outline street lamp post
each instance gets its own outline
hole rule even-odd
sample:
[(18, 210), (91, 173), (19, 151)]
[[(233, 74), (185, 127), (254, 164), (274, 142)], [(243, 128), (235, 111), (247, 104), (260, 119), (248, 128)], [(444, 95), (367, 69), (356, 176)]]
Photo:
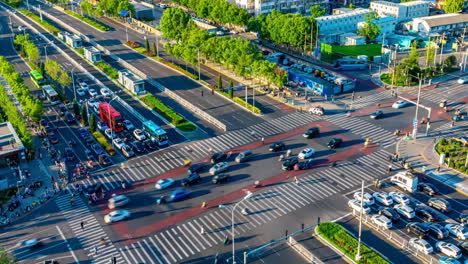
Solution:
[(156, 44), (156, 56), (159, 57), (159, 42), (158, 44), (159, 40), (158, 42), (158, 36), (155, 32)]
[(355, 260), (358, 261), (361, 259), (361, 243), (362, 225), (362, 221), (363, 207), (364, 185), (364, 181), (362, 181), (361, 200), (360, 206), (359, 221), (359, 229), (358, 240), (358, 244), (357, 253), (355, 257)]
[[(74, 78), (74, 71), (77, 66), (78, 68), (78, 65), (76, 65), (76, 66), (72, 68), (71, 72), (72, 76), (72, 81), (74, 93), (74, 99), (76, 102), (76, 88)], [(46, 58), (47, 60), (47, 56), (46, 54)], [(81, 65), (81, 64), (82, 63), (78, 64)]]
[(239, 205), (244, 201), (252, 196), (253, 194), (252, 192), (248, 192), (243, 198), (243, 199), (234, 205), (233, 207), (225, 205), (219, 205), (219, 208), (226, 208), (231, 210), (232, 216), (232, 223), (231, 227), (232, 239), (232, 263), (235, 264), (235, 242), (234, 223), (234, 214), (237, 207)]
[[(108, 113), (110, 113), (111, 102), (119, 97), (117, 96), (113, 96), (115, 97), (111, 99), (108, 104)], [(111, 122), (110, 121), (111, 125), (111, 134), (115, 133), (114, 132), (114, 124)], [(114, 141), (112, 137), (111, 141), (112, 143), (112, 147), (116, 147), (114, 145)]]
[(48, 60), (47, 47), (47, 46), (51, 44), (51, 42), (50, 42), (46, 43), (46, 45), (44, 47), (45, 54), (46, 58), (46, 60)]
[(413, 139), (417, 140), (416, 139), (417, 135), (418, 117), (418, 112), (419, 108), (420, 98), (422, 83), (422, 79), (419, 73), (419, 83), (417, 99), (415, 115), (413, 122)]
[(198, 64), (198, 69), (199, 81), (201, 81), (200, 63), (200, 46), (192, 45), (190, 45), (190, 47), (194, 47), (197, 48)]

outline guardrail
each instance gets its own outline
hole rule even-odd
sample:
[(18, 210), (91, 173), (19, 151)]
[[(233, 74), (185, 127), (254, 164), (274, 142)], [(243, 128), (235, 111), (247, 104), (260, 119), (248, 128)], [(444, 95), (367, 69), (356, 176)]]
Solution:
[[(424, 253), (419, 251), (414, 247), (410, 245), (408, 240), (400, 235), (396, 232), (391, 230), (385, 229), (375, 224), (371, 221), (371, 217), (367, 215), (362, 215), (362, 222), (373, 229), (374, 229), (388, 240), (402, 249), (410, 253), (426, 263), (432, 264), (434, 263), (438, 263), (438, 259), (435, 258), (430, 255)], [(352, 215), (359, 219), (359, 211), (353, 210)]]
[(289, 245), (296, 251), (300, 254), (308, 261), (311, 261), (308, 263), (320, 264), (324, 264), (322, 261), (313, 255), (311, 251), (295, 240), (293, 236), (290, 236), (288, 240), (288, 245)]

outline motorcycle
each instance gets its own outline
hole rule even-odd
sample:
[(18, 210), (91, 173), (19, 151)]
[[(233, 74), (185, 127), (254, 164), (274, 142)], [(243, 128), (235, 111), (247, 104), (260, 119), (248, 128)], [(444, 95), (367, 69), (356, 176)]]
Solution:
[(245, 216), (250, 214), (251, 213), (249, 209), (247, 208), (245, 208), (241, 210), (241, 214)]

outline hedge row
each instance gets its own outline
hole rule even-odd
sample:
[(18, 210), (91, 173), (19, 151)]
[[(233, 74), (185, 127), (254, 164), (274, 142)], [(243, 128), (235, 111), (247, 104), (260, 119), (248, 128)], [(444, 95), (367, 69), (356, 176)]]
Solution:
[[(330, 222), (325, 222), (320, 224), (317, 228), (317, 232), (324, 238), (340, 250), (350, 258), (354, 259), (357, 253), (358, 240), (346, 231), (343, 227), (336, 223)], [(375, 264), (391, 264), (381, 256), (366, 246), (361, 244), (361, 254), (362, 258), (356, 263)]]
[[(248, 103), (243, 99), (239, 97), (234, 97), (232, 100), (236, 103), (246, 108), (254, 113), (259, 114), (263, 113), (262, 112), (259, 108), (255, 107), (252, 105)], [(222, 91), (218, 91), (221, 95), (225, 96), (225, 97), (230, 99), (230, 98), (229, 94)]]
[(452, 140), (454, 139), (448, 140), (441, 138), (435, 147), (436, 152), (440, 154), (446, 154), (445, 162), (448, 163), (448, 167), (458, 170), (463, 173), (468, 173), (468, 168), (465, 166), (466, 158), (468, 154), (468, 148), (463, 146), (463, 145), (460, 141)]
[(19, 11), (41, 25), (47, 30), (55, 35), (56, 35), (61, 31), (51, 24), (45, 20), (44, 19), (41, 21), (40, 17), (33, 13), (26, 10), (20, 9), (19, 10)]
[(133, 41), (129, 41), (131, 40), (127, 41), (126, 40), (125, 44), (130, 47), (133, 48), (137, 48), (141, 46), (137, 43)]
[(70, 10), (64, 10), (64, 12), (80, 20), (97, 29), (103, 31), (109, 31), (110, 29), (110, 28), (96, 21), (91, 19), (88, 17), (81, 15)]
[(11, 6), (16, 8), (20, 7), (23, 3), (23, 1), (21, 0), (2, 0), (2, 1)]
[(118, 78), (118, 71), (105, 62), (103, 61), (98, 61), (100, 62), (96, 62), (95, 65), (106, 74), (110, 77), (115, 80)]
[(157, 112), (162, 115), (172, 123), (176, 126), (186, 120), (185, 119), (158, 99), (152, 95), (148, 94), (140, 98), (141, 100), (151, 108)]
[(104, 136), (101, 132), (97, 131), (96, 131), (92, 133), (93, 136), (97, 141), (109, 154), (110, 155), (115, 155), (115, 151), (113, 147), (109, 144)]
[(196, 130), (196, 126), (191, 122), (187, 121), (180, 123), (175, 126), (180, 130), (184, 132), (190, 132)]

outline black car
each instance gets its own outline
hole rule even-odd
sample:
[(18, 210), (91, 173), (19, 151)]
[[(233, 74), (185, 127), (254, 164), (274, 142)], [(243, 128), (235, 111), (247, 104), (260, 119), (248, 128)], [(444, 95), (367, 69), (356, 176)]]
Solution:
[(303, 162), (299, 162), (297, 165), (297, 166), (299, 170), (303, 170), (310, 169), (311, 168), (313, 164), (313, 160), (311, 159), (308, 160)]
[(135, 141), (131, 143), (132, 148), (137, 152), (140, 153), (144, 153), (146, 150), (142, 143), (139, 141)]
[(282, 167), (282, 169), (287, 171), (292, 170), (293, 170), (294, 166), (294, 165), (298, 164), (298, 158), (296, 157), (292, 157), (287, 159), (283, 162)]
[(99, 163), (104, 166), (108, 166), (112, 164), (112, 162), (107, 154), (101, 154), (103, 155), (99, 155)]
[(417, 215), (423, 219), (423, 221), (428, 222), (436, 222), (438, 221), (438, 217), (429, 209), (431, 208), (427, 208), (419, 206), (415, 208), (415, 211), (416, 215)]
[(449, 233), (442, 225), (438, 224), (432, 224), (429, 226), (429, 230), (428, 230), (430, 235), (438, 239), (438, 240), (445, 239), (449, 237)]
[(154, 150), (158, 149), (158, 145), (156, 141), (149, 139), (147, 140), (146, 140), (142, 142), (145, 147), (150, 150)]
[(457, 244), (460, 249), (461, 249), (462, 253), (464, 256), (468, 256), (468, 242), (461, 242)]
[(379, 215), (382, 215), (386, 217), (392, 221), (392, 222), (396, 222), (400, 220), (400, 215), (393, 209), (392, 208), (380, 207), (378, 210)]
[(69, 161), (73, 161), (76, 157), (72, 149), (70, 148), (66, 148), (65, 151), (65, 155), (67, 160)]
[(70, 113), (66, 113), (64, 118), (67, 123), (73, 123), (75, 120), (72, 114)]
[(64, 116), (68, 111), (68, 110), (65, 106), (61, 105), (60, 105), (58, 109), (59, 109), (59, 112), (60, 116)]
[(427, 236), (429, 228), (423, 224), (416, 222), (411, 222), (406, 225), (406, 231), (415, 235), (421, 239), (425, 238)]
[(227, 158), (227, 154), (223, 153), (214, 153), (211, 158), (210, 160), (212, 164), (215, 164), (220, 162), (226, 159)]
[(331, 149), (334, 149), (340, 146), (343, 141), (341, 138), (333, 138), (328, 142), (327, 147)]
[(182, 179), (182, 184), (183, 186), (187, 186), (192, 185), (201, 181), (201, 179), (200, 175), (196, 173), (189, 174), (186, 178)]
[(429, 183), (419, 183), (418, 186), (418, 190), (423, 192), (427, 194), (428, 195), (433, 196), (439, 193), (438, 189), (436, 187)]
[(90, 185), (88, 185), (88, 186), (85, 190), (85, 191), (88, 195), (92, 195), (93, 193), (97, 193), (101, 191), (102, 191), (102, 187), (103, 187), (101, 183), (94, 183)]
[(286, 147), (284, 143), (282, 142), (276, 142), (272, 143), (269, 147), (269, 151), (274, 152), (280, 151), (285, 149)]
[(428, 205), (444, 213), (448, 213), (450, 210), (450, 205), (448, 201), (444, 199), (438, 198), (430, 198), (428, 201)]
[(127, 131), (123, 131), (125, 132), (122, 132), (122, 140), (125, 142), (129, 141), (127, 142), (129, 142), (133, 140), (133, 138), (132, 134)]
[(222, 174), (219, 174), (213, 177), (212, 182), (215, 184), (221, 183), (229, 181), (229, 175), (224, 173), (220, 173)]
[(320, 131), (318, 127), (312, 127), (308, 129), (304, 132), (303, 137), (307, 138), (311, 138), (315, 137), (319, 135)]
[(48, 137), (51, 144), (57, 144), (59, 140), (58, 136), (54, 134), (49, 134)]
[(48, 120), (47, 120), (43, 118), (41, 118), (40, 121), (40, 125), (46, 127), (48, 127), (50, 125)]
[(468, 224), (468, 214), (460, 214), (460, 217), (459, 215), (458, 219), (461, 223)]
[(205, 166), (205, 164), (201, 163), (195, 163), (197, 164), (192, 164), (188, 169), (188, 173), (190, 174), (195, 173), (199, 173)]

